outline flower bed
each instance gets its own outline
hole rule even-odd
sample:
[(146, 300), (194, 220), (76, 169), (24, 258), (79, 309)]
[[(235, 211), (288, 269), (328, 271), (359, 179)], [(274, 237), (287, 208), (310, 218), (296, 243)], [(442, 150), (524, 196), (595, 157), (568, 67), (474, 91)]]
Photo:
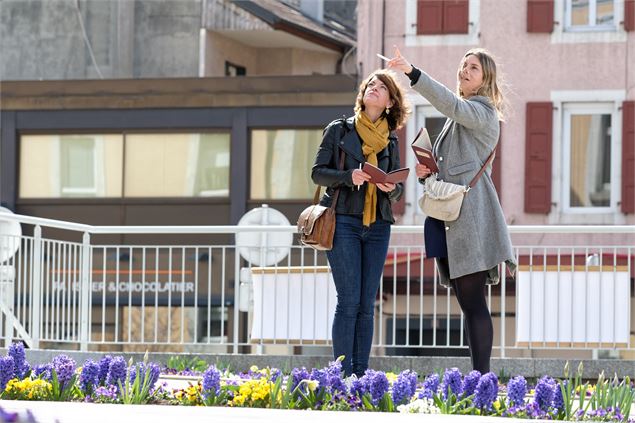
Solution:
[[(407, 369), (398, 374), (369, 370), (361, 377), (343, 378), (339, 359), (322, 369), (295, 368), (287, 375), (278, 369), (253, 367), (242, 373), (231, 373), (200, 361), (196, 361), (197, 368), (179, 372), (148, 362), (126, 362), (123, 357), (106, 355), (98, 361), (86, 360), (80, 368), (71, 357), (61, 354), (50, 362), (32, 366), (26, 360), (22, 344), (12, 344), (6, 357), (0, 357), (0, 399), (20, 400), (79, 401), (101, 403), (142, 404), (164, 404), (204, 406), (251, 407), (263, 408), (402, 412), (407, 413), (433, 413), (512, 417), (532, 419), (613, 421), (635, 422), (629, 415), (635, 389), (629, 378), (608, 380), (601, 375), (595, 384), (585, 383), (581, 380), (582, 369), (570, 377), (565, 367), (565, 379), (557, 380), (545, 375), (532, 385), (522, 376), (515, 376), (502, 385), (494, 373), (482, 374), (476, 371), (463, 375), (455, 368), (421, 377)], [(180, 377), (174, 373), (187, 374)]]

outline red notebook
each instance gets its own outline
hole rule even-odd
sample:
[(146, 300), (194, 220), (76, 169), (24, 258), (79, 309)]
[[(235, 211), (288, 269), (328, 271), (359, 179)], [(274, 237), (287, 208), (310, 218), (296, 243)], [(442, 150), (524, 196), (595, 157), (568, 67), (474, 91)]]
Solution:
[(371, 176), (371, 180), (369, 182), (377, 184), (378, 183), (392, 183), (394, 184), (402, 182), (406, 180), (408, 176), (410, 169), (408, 168), (403, 168), (392, 171), (387, 173), (375, 166), (367, 162), (363, 166), (362, 170)]
[(425, 128), (421, 128), (417, 134), (411, 146), (419, 163), (424, 165), (430, 169), (434, 173), (438, 173), (439, 171), (436, 161), (432, 152), (432, 145), (427, 131)]

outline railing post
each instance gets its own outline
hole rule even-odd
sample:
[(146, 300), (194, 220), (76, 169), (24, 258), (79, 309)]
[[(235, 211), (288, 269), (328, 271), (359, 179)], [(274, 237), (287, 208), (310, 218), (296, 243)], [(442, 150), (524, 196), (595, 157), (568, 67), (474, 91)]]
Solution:
[(30, 332), (32, 343), (31, 347), (35, 349), (39, 349), (42, 302), (42, 232), (40, 224), (34, 227), (34, 242), (32, 259), (31, 302), (30, 306), (31, 312), (31, 319)]
[(81, 261), (80, 300), (80, 351), (88, 351), (89, 329), (89, 323), (91, 284), (90, 256), (91, 252), (90, 239), (90, 234), (86, 232), (83, 233)]
[(236, 354), (238, 353), (239, 334), (239, 322), (240, 312), (239, 308), (240, 298), (240, 256), (239, 251), (237, 246), (235, 246), (234, 251), (235, 260), (234, 279), (234, 302), (233, 309), (234, 313), (233, 330), (233, 353)]
[(506, 275), (507, 271), (505, 262), (501, 267), (502, 272), (501, 279), (501, 291), (500, 295), (501, 301), (500, 306), (501, 312), (500, 345), (500, 357), (505, 359), (506, 327)]

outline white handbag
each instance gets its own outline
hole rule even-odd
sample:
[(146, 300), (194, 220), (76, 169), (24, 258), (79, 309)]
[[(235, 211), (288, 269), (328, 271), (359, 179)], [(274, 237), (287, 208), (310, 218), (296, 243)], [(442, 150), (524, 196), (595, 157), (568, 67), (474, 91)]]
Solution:
[(419, 201), (419, 205), (422, 211), (428, 216), (444, 221), (454, 221), (459, 217), (462, 203), (465, 195), (471, 187), (442, 181), (437, 179), (437, 174), (432, 174), (424, 180), (423, 194)]
[(424, 180), (423, 194), (419, 201), (419, 205), (422, 211), (428, 216), (447, 222), (456, 220), (459, 217), (463, 200), (465, 196), (476, 183), (488, 165), (493, 160), (495, 153), (495, 149), (490, 155), (477, 174), (467, 186), (452, 183), (439, 180), (436, 173), (429, 176)]

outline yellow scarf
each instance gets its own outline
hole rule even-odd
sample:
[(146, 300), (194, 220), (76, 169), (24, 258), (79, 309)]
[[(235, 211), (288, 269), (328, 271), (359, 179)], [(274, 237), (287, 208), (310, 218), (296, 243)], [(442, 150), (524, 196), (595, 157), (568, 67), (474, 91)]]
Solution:
[[(389, 129), (387, 120), (383, 116), (373, 123), (364, 111), (360, 111), (355, 118), (355, 128), (363, 142), (362, 150), (367, 162), (375, 166), (378, 165), (377, 153), (384, 149), (388, 144)], [(363, 221), (363, 226), (370, 226), (376, 219), (377, 197), (377, 188), (375, 184), (369, 183), (366, 191), (364, 204)]]

